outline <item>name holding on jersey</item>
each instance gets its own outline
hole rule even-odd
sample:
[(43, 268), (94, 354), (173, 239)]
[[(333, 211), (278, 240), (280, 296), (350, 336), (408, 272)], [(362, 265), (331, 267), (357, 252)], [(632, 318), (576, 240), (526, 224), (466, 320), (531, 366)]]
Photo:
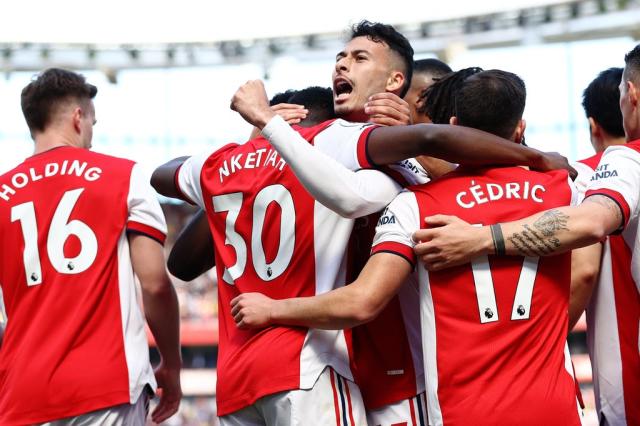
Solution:
[(459, 192), (456, 196), (457, 204), (466, 209), (472, 208), (478, 205), (503, 199), (520, 199), (525, 200), (530, 199), (537, 203), (543, 203), (542, 194), (547, 191), (544, 186), (539, 184), (531, 185), (529, 181), (521, 182), (514, 182), (502, 184), (492, 183), (485, 183), (477, 184), (473, 179), (468, 190)]
[(16, 195), (16, 191), (28, 185), (29, 183), (38, 181), (42, 179), (57, 176), (70, 176), (74, 175), (83, 178), (87, 181), (91, 182), (100, 178), (102, 173), (102, 169), (94, 166), (90, 167), (87, 162), (82, 162), (78, 160), (69, 161), (65, 160), (59, 163), (57, 162), (47, 163), (42, 169), (29, 168), (27, 172), (18, 172), (12, 175), (8, 183), (3, 183), (0, 187), (0, 198), (5, 201), (9, 201), (12, 195)]
[(223, 165), (219, 169), (219, 175), (221, 184), (227, 176), (228, 177), (232, 174), (244, 169), (251, 169), (270, 166), (279, 169), (281, 172), (286, 164), (285, 162), (274, 149), (261, 148), (249, 153), (241, 153), (234, 155), (229, 159), (224, 160)]

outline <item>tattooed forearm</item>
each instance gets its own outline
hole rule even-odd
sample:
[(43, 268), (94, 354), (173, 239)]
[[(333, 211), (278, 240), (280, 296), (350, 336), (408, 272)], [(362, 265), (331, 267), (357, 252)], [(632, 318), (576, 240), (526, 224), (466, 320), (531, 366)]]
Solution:
[(616, 215), (616, 220), (620, 222), (622, 227), (624, 224), (623, 220), (624, 220), (622, 212), (620, 206), (612, 199), (606, 196), (602, 195), (595, 195), (587, 197), (584, 201), (585, 203), (589, 202), (596, 203), (600, 205), (605, 207)]
[(560, 230), (568, 230), (567, 225), (566, 227), (569, 217), (556, 209), (553, 209), (546, 212), (538, 219), (533, 224), (536, 228), (542, 232), (545, 237), (551, 237), (555, 235)]
[(520, 255), (529, 256), (542, 256), (554, 253), (560, 246), (560, 241), (556, 235), (561, 231), (568, 230), (567, 225), (568, 216), (557, 210), (550, 210), (544, 214), (533, 223), (533, 228), (525, 223), (522, 227), (522, 231), (518, 232), (514, 232), (511, 236), (507, 237), (508, 241), (514, 246)]

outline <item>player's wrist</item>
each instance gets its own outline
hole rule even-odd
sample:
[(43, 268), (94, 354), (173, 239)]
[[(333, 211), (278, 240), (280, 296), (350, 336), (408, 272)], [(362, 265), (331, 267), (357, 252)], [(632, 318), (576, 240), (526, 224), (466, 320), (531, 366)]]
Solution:
[(269, 108), (262, 108), (257, 114), (256, 119), (255, 126), (262, 130), (274, 117), (279, 116)]
[[(500, 224), (496, 225), (484, 226), (479, 228), (482, 234), (480, 241), (480, 251), (479, 255), (495, 255), (500, 253), (504, 254), (504, 239), (500, 246), (500, 239), (502, 235)], [(497, 232), (500, 235), (496, 236)]]

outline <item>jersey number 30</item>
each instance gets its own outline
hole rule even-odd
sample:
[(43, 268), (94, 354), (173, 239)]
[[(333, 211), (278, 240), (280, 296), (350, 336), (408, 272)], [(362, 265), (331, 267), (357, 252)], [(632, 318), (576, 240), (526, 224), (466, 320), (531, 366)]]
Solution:
[[(295, 206), (290, 192), (283, 185), (275, 184), (263, 188), (256, 196), (252, 208), (251, 252), (254, 270), (263, 281), (270, 281), (280, 276), (286, 269), (292, 258), (295, 245)], [(226, 283), (233, 285), (235, 280), (242, 276), (245, 271), (247, 260), (247, 242), (236, 230), (236, 224), (243, 201), (243, 193), (237, 192), (212, 197), (214, 210), (216, 213), (227, 212), (225, 227), (225, 244), (232, 246), (236, 253), (236, 264), (224, 269), (223, 278)], [(281, 216), (279, 244), (275, 258), (272, 262), (267, 263), (261, 237), (267, 212), (267, 208), (273, 201), (281, 208)]]
[[(93, 263), (97, 254), (97, 239), (93, 231), (83, 222), (79, 220), (73, 220), (69, 221), (69, 217), (75, 205), (84, 188), (80, 188), (65, 192), (56, 209), (52, 219), (46, 241), (47, 253), (51, 264), (56, 271), (62, 274), (76, 274), (86, 271)], [(11, 207), (11, 222), (20, 221), (24, 243), (23, 260), (26, 277), (27, 286), (42, 284), (42, 270), (38, 242), (38, 225), (33, 201)], [(64, 256), (64, 244), (71, 235), (75, 235), (80, 242), (81, 249), (79, 254), (71, 259)]]

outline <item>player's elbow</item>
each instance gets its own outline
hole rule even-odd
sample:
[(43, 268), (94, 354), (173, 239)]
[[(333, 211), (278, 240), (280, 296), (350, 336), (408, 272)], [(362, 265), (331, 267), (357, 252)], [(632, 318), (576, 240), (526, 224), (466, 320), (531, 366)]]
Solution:
[(335, 211), (337, 213), (341, 216), (348, 219), (356, 219), (364, 215), (361, 212), (363, 208), (365, 203), (360, 200), (356, 200), (358, 201), (340, 203)]
[(171, 275), (183, 281), (192, 281), (200, 275), (200, 272), (194, 268), (185, 267), (183, 259), (180, 259), (178, 254), (177, 256), (172, 250), (167, 261), (167, 268)]
[(580, 291), (584, 291), (586, 289), (591, 290), (594, 286), (599, 276), (600, 269), (599, 264), (585, 263), (580, 265), (580, 272), (576, 272), (577, 276), (572, 277), (571, 293), (572, 297), (576, 292)]
[(357, 325), (368, 323), (376, 318), (380, 313), (384, 307), (384, 303), (382, 303), (375, 297), (369, 294), (362, 294), (355, 303), (355, 305), (352, 310), (353, 320)]
[(162, 190), (164, 187), (165, 181), (164, 183), (163, 174), (161, 168), (156, 168), (158, 169), (155, 169), (151, 176), (150, 181), (151, 186), (159, 193), (163, 194)]
[(158, 274), (152, 277), (140, 277), (140, 281), (143, 297), (161, 298), (174, 291), (173, 287), (168, 276), (164, 273)]

